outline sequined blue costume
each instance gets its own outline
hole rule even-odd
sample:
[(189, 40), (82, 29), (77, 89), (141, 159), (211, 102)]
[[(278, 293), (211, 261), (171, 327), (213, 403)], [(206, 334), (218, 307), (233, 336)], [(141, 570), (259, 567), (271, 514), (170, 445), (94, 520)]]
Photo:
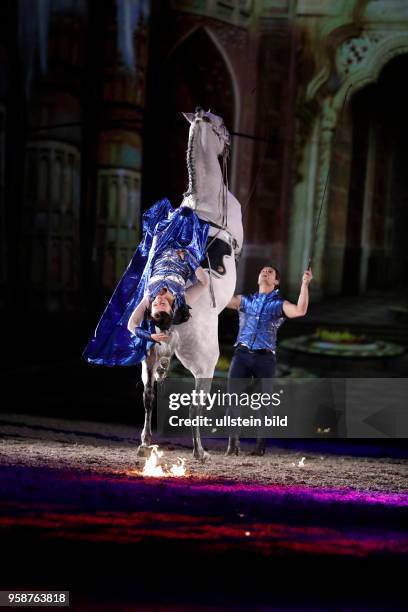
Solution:
[(239, 344), (244, 345), (251, 350), (260, 350), (264, 349), (274, 351), (276, 350), (276, 343), (277, 331), (286, 318), (283, 312), (283, 300), (278, 289), (268, 293), (257, 293), (246, 296), (242, 295), (239, 310), (239, 331), (235, 347)]
[[(208, 224), (198, 218), (192, 209), (184, 206), (174, 210), (168, 200), (164, 199), (158, 202), (146, 211), (143, 216), (143, 239), (117, 286), (100, 320), (93, 336), (82, 354), (89, 363), (110, 366), (131, 366), (140, 363), (145, 357), (153, 342), (134, 336), (127, 328), (128, 321), (133, 311), (147, 292), (150, 298), (154, 298), (162, 287), (166, 286), (176, 297), (176, 305), (183, 304), (185, 283), (194, 273), (204, 255), (208, 232)], [(155, 331), (152, 321), (143, 320), (141, 327), (151, 334)], [(176, 250), (184, 250), (184, 261), (177, 255)]]
[(186, 281), (193, 275), (199, 263), (188, 251), (184, 251), (184, 258), (180, 257), (174, 248), (168, 248), (155, 258), (152, 269), (150, 278), (147, 285), (147, 292), (150, 300), (154, 299), (158, 294), (162, 288), (166, 287), (172, 294), (176, 296), (176, 304), (179, 305), (184, 301), (184, 294)]

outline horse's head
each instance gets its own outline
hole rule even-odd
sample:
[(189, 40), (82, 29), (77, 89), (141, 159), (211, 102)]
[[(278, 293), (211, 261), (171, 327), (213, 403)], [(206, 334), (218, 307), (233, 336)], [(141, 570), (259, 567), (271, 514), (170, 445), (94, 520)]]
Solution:
[(230, 145), (230, 135), (226, 127), (222, 118), (210, 112), (210, 110), (206, 112), (201, 107), (197, 107), (195, 113), (183, 113), (184, 116), (190, 124), (190, 139), (195, 131), (199, 127), (208, 137), (204, 139), (215, 146), (217, 155), (221, 155), (228, 152)]

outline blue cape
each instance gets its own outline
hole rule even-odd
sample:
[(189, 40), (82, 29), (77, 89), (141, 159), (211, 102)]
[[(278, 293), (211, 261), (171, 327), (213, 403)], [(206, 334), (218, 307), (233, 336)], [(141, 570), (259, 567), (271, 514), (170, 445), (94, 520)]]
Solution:
[[(127, 324), (133, 311), (143, 298), (155, 258), (160, 253), (167, 248), (182, 248), (190, 252), (199, 263), (204, 256), (209, 227), (207, 223), (199, 219), (193, 210), (187, 207), (180, 207), (174, 210), (166, 198), (152, 205), (143, 215), (143, 237), (104, 311), (93, 336), (87, 345), (83, 353), (84, 358), (90, 363), (109, 366), (132, 366), (142, 362), (153, 343), (139, 338), (128, 331)], [(154, 334), (154, 326), (151, 321), (143, 320), (140, 327)]]

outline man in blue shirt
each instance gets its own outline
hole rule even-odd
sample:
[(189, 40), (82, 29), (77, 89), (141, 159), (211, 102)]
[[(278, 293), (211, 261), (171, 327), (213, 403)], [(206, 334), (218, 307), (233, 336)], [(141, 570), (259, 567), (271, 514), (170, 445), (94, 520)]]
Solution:
[[(273, 379), (276, 367), (276, 347), (277, 331), (287, 318), (303, 317), (307, 312), (309, 300), (309, 284), (313, 277), (311, 269), (306, 270), (303, 275), (300, 292), (297, 304), (292, 303), (282, 298), (279, 291), (280, 277), (278, 270), (270, 265), (260, 271), (258, 278), (259, 292), (249, 295), (235, 295), (226, 307), (239, 310), (239, 331), (235, 345), (235, 350), (228, 376), (230, 389), (233, 379), (247, 379), (252, 378)], [(239, 438), (235, 436), (229, 439), (227, 454), (239, 454)], [(254, 454), (264, 455), (265, 450), (265, 439), (259, 439)]]

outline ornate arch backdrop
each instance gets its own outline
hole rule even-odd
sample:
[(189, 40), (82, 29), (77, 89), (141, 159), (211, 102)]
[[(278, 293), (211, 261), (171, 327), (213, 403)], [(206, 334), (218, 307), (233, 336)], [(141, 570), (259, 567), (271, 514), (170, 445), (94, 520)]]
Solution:
[[(237, 91), (225, 52), (213, 33), (206, 28), (199, 27), (182, 39), (170, 52), (160, 68), (151, 97), (150, 118), (146, 141), (149, 173), (145, 178), (149, 199), (153, 200), (159, 197), (168, 196), (173, 203), (178, 205), (187, 186), (186, 152), (188, 131), (188, 125), (180, 111), (191, 112), (198, 105), (223, 117), (226, 124), (231, 130), (235, 124)], [(156, 179), (155, 172), (160, 173), (160, 182)]]
[[(315, 243), (313, 264), (316, 279), (317, 293), (340, 293), (343, 289), (344, 242), (333, 247), (333, 217), (329, 213), (336, 205), (336, 198), (347, 197), (351, 171), (344, 162), (344, 154), (350, 160), (352, 152), (352, 130), (351, 103), (356, 93), (369, 85), (377, 82), (382, 71), (394, 58), (408, 53), (408, 10), (400, 3), (393, 2), (395, 13), (386, 10), (385, 2), (370, 2), (346, 2), (347, 8), (342, 14), (330, 18), (322, 29), (319, 47), (323, 60), (316, 61), (315, 75), (306, 86), (305, 105), (312, 109), (308, 135), (304, 142), (298, 164), (299, 181), (295, 184), (290, 227), (289, 285), (294, 288), (311, 249), (312, 230), (325, 192), (325, 200)], [(339, 195), (336, 182), (340, 171), (346, 194)], [(407, 20), (394, 20), (398, 3), (400, 12)], [(358, 290), (364, 290), (366, 283), (362, 280)], [(321, 48), (327, 50), (322, 55)]]

